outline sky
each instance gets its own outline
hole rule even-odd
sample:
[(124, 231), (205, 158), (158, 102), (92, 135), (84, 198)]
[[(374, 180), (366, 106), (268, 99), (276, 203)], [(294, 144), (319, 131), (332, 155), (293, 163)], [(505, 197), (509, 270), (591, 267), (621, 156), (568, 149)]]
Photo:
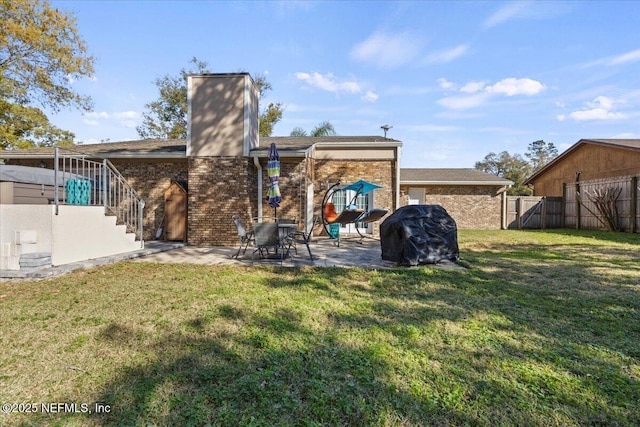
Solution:
[(272, 136), (287, 136), (296, 127), (310, 130), (324, 120), (331, 123), (339, 135), (383, 135), (382, 125), (392, 126), (386, 136), (402, 141), (401, 166), (407, 168), (471, 168), (491, 152), (525, 155), (528, 145), (537, 139), (552, 143), (562, 152), (582, 138), (640, 138), (640, 33), (637, 27), (640, 1), (518, 1), (514, 2), (416, 1), (320, 1), (53, 1), (52, 6), (72, 13), (90, 54), (95, 56), (95, 76), (71, 82), (75, 91), (93, 98), (94, 111), (87, 113), (69, 109), (49, 116), (56, 126), (73, 132), (82, 144), (140, 139), (135, 127), (141, 123), (145, 105), (160, 96), (153, 80), (166, 75), (178, 75), (194, 56), (207, 63), (210, 72), (245, 72), (264, 75), (273, 88), (261, 102), (281, 102), (285, 109), (282, 120), (275, 126)]

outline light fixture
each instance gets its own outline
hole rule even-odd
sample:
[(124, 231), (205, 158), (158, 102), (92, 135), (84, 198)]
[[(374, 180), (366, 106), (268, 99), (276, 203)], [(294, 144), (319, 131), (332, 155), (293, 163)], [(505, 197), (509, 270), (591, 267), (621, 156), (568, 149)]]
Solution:
[(387, 124), (381, 126), (381, 130), (382, 128), (384, 132), (384, 136), (386, 139), (387, 133), (387, 132), (394, 127)]

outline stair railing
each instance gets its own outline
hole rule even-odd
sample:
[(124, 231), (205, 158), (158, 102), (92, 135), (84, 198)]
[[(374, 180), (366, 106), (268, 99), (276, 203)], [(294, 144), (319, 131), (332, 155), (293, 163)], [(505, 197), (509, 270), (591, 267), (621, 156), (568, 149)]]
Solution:
[[(125, 225), (127, 232), (134, 233), (144, 248), (143, 230), (144, 208), (145, 202), (137, 193), (109, 160), (105, 158), (100, 161), (90, 160), (85, 157), (97, 158), (97, 155), (89, 155), (66, 148), (54, 147), (54, 166), (55, 184), (54, 188), (55, 210), (57, 216), (59, 204), (77, 205), (104, 206), (105, 215), (115, 215), (118, 223)], [(60, 188), (64, 189), (63, 198), (60, 194)]]

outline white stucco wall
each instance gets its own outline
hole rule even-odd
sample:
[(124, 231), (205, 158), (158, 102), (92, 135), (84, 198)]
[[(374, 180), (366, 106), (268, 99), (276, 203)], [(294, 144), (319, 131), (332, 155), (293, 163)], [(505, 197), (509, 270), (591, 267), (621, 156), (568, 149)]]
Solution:
[[(21, 253), (50, 252), (53, 265), (60, 265), (113, 255), (139, 249), (142, 243), (134, 240), (134, 234), (126, 233), (124, 225), (116, 225), (116, 218), (112, 216), (104, 216), (104, 207), (94, 206), (59, 206), (59, 214), (55, 215), (55, 205), (0, 205), (0, 269), (19, 269), (19, 258)], [(27, 231), (26, 235), (35, 236), (35, 243), (20, 244), (17, 232)]]
[[(54, 206), (50, 205), (8, 205), (0, 204), (0, 269), (19, 269), (19, 258), (21, 253), (52, 252), (52, 226)], [(20, 242), (20, 236), (30, 235), (35, 237), (35, 243), (26, 243)]]
[(94, 206), (74, 206), (60, 205), (59, 214), (54, 216), (53, 220), (52, 251), (52, 265), (59, 265), (112, 255), (139, 249), (141, 243), (134, 241), (134, 234), (125, 234), (125, 225), (116, 225), (116, 218), (112, 216), (104, 216), (104, 207)]

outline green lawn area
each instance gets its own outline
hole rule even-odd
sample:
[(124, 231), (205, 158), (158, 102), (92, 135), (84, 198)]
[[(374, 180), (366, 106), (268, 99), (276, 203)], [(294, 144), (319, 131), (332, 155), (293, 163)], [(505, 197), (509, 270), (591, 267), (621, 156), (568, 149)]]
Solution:
[[(377, 271), (331, 268), (224, 267), (123, 262), (47, 280), (0, 283), (0, 403), (16, 403), (11, 409), (38, 412), (0, 414), (0, 425), (254, 425), (385, 425), (390, 426), (435, 425), (547, 426), (554, 425), (640, 425), (640, 234), (566, 231), (459, 231), (461, 262), (468, 270), (449, 270), (420, 267)], [(95, 402), (109, 411), (95, 412)], [(75, 403), (77, 408), (55, 404)]]

